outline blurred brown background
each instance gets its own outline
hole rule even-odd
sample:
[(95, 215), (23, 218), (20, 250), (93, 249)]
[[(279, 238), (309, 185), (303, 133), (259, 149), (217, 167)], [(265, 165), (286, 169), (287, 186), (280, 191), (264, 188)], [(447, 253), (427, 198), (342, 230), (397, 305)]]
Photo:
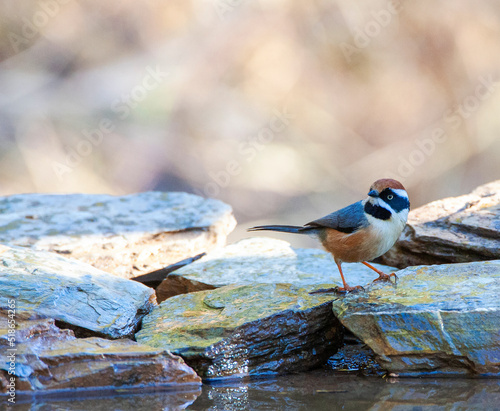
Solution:
[(233, 238), (243, 237), (245, 228), (255, 223), (305, 223), (364, 197), (374, 179), (389, 176), (401, 180), (408, 190), (414, 207), (439, 198), (467, 193), (476, 186), (500, 177), (500, 1), (372, 1), (322, 0), (305, 2), (234, 0), (164, 1), (2, 0), (0, 8), (0, 195), (27, 192), (78, 192), (122, 194), (148, 190), (186, 191), (220, 199), (232, 205), (240, 225)]

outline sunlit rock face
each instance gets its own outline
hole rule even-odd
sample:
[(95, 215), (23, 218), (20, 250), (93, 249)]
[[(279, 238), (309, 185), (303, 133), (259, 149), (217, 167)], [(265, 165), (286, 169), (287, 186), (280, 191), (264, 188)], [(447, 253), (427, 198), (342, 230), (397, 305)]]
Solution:
[(500, 259), (500, 179), (479, 187), (469, 194), (451, 198), (447, 198), (432, 202), (410, 212), (407, 225), (399, 239), (391, 250), (377, 260), (382, 263), (401, 268), (414, 265), (471, 262), (476, 261)]
[[(76, 390), (112, 388), (127, 389), (138, 387), (145, 388), (149, 387), (170, 386), (180, 387), (191, 386), (195, 388), (201, 384), (201, 380), (196, 373), (179, 358), (166, 351), (142, 345), (128, 339), (110, 340), (96, 337), (77, 339), (71, 330), (62, 330), (54, 325), (54, 320), (30, 315), (16, 314), (16, 341), (12, 347), (7, 325), (9, 319), (6, 312), (0, 312), (0, 348), (2, 355), (0, 365), (0, 393), (7, 393), (11, 377), (15, 377), (15, 385), (17, 393), (59, 390)], [(12, 357), (10, 362), (8, 355)]]
[(326, 359), (337, 351), (342, 343), (343, 328), (331, 311), (332, 295), (309, 294), (308, 290), (288, 284), (255, 284), (240, 286), (236, 285), (176, 296), (165, 301), (143, 320), (142, 329), (135, 335), (138, 342), (171, 351), (179, 355), (205, 379), (234, 378), (238, 377), (272, 375), (310, 369), (325, 363)]
[[(300, 249), (292, 248), (288, 242), (269, 238), (253, 237), (210, 252), (205, 257), (174, 272), (167, 277), (156, 290), (157, 296), (159, 302), (178, 294), (215, 288), (232, 284), (244, 285), (260, 283), (288, 283), (300, 287), (322, 286), (328, 288), (342, 285), (340, 274), (331, 254), (319, 249)], [(378, 275), (372, 270), (360, 263), (345, 263), (342, 268), (349, 284), (358, 285), (368, 285)], [(374, 264), (377, 268), (387, 273), (394, 272), (395, 268)]]
[(364, 292), (350, 294), (333, 302), (333, 311), (343, 324), (374, 351), (381, 366), (392, 374), (404, 376), (439, 375), (500, 376), (500, 260), (483, 262), (413, 267), (399, 271), (397, 285), (375, 284)]
[(65, 258), (54, 253), (33, 250), (29, 248), (0, 246), (0, 310), (7, 310), (7, 307), (14, 307), (16, 313), (31, 313), (52, 318), (77, 331), (78, 336), (96, 335), (114, 339), (131, 336), (135, 333), (143, 316), (151, 311), (156, 304), (156, 298), (153, 290), (137, 282), (117, 277), (102, 271), (88, 264), (76, 260)]
[(225, 245), (227, 235), (234, 229), (236, 223), (230, 206), (218, 200), (203, 198), (192, 194), (172, 192), (145, 192), (123, 196), (81, 194), (65, 195), (27, 194), (0, 197), (0, 242), (11, 245), (28, 246), (36, 250), (52, 251), (90, 264), (98, 268), (124, 278), (131, 278), (163, 267), (188, 257)]

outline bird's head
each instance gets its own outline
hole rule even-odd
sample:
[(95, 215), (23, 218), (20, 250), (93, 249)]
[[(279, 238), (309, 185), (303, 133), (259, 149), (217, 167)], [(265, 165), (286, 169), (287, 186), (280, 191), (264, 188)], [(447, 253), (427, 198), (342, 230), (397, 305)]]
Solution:
[(365, 201), (365, 212), (366, 212), (376, 218), (387, 220), (393, 217), (406, 224), (410, 207), (409, 197), (404, 187), (399, 181), (391, 179), (379, 179), (372, 184), (368, 193), (368, 197)]

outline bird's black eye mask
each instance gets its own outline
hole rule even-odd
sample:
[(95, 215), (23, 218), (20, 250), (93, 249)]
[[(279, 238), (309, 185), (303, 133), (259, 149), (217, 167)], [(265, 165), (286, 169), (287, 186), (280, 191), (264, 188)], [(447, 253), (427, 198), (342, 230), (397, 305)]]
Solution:
[(365, 213), (366, 213), (378, 219), (383, 220), (387, 220), (391, 218), (391, 211), (379, 205), (374, 205), (370, 202), (369, 201), (365, 203), (364, 208)]
[(405, 209), (409, 209), (410, 205), (408, 198), (400, 196), (391, 189), (387, 188), (380, 193), (379, 197), (393, 209), (394, 211), (399, 212)]

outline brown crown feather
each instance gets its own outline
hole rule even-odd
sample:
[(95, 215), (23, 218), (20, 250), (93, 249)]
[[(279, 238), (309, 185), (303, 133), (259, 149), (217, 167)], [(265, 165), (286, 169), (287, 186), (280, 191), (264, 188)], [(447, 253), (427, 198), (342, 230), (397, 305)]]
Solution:
[(386, 188), (399, 189), (405, 190), (406, 191), (403, 185), (398, 181), (393, 179), (386, 178), (384, 179), (380, 179), (376, 181), (372, 184), (371, 189), (373, 189), (379, 192), (379, 193)]

